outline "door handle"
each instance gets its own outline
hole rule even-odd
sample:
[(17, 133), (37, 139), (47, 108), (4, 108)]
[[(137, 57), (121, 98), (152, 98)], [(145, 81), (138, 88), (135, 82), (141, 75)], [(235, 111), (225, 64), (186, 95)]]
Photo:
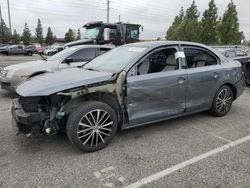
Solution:
[(215, 72), (213, 76), (215, 79), (219, 78), (219, 73)]
[(185, 82), (186, 78), (182, 77), (179, 77), (177, 81), (179, 85), (180, 84), (183, 84)]

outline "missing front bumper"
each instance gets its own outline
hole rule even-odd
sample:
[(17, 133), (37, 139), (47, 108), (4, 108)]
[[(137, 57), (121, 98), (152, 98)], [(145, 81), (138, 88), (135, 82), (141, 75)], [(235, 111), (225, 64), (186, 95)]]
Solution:
[(41, 128), (43, 123), (46, 118), (46, 114), (43, 112), (25, 112), (23, 109), (22, 105), (20, 104), (18, 99), (15, 99), (11, 102), (13, 102), (12, 111), (12, 124), (17, 134), (20, 133), (27, 135), (33, 134), (34, 135), (40, 135), (41, 133)]

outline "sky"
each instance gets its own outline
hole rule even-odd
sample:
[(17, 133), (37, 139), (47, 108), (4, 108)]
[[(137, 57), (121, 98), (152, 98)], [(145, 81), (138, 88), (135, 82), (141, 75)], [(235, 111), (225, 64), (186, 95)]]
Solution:
[[(54, 34), (59, 38), (63, 38), (65, 33), (69, 28), (76, 29), (82, 27), (85, 23), (93, 21), (106, 21), (107, 15), (106, 6), (107, 0), (9, 0), (10, 4), (10, 10), (12, 26), (12, 29), (16, 29), (18, 33), (22, 33), (24, 24), (26, 21), (33, 35), (37, 24), (37, 19), (40, 18), (42, 22), (44, 33), (46, 36), (47, 29), (50, 25)], [(120, 17), (122, 22), (137, 23), (143, 25), (144, 30), (141, 34), (141, 39), (155, 39), (158, 37), (164, 38), (166, 31), (173, 21), (175, 16), (178, 14), (182, 6), (186, 9), (191, 5), (192, 0), (110, 0), (110, 22), (118, 22)], [(240, 30), (244, 32), (247, 40), (250, 40), (250, 13), (249, 15), (250, 0), (233, 0), (237, 7), (238, 15), (240, 26)], [(230, 0), (214, 0), (218, 8), (218, 15), (222, 16)], [(0, 4), (2, 8), (2, 16), (6, 23), (8, 23), (7, 0), (0, 0)], [(208, 0), (195, 0), (201, 15), (203, 14), (204, 10), (208, 8)]]

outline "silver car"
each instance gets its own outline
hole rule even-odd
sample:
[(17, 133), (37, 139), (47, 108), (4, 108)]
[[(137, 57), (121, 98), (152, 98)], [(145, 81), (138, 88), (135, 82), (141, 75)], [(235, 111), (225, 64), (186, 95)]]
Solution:
[(51, 135), (55, 134), (60, 130), (65, 130), (70, 141), (76, 146), (84, 151), (94, 151), (102, 149), (111, 142), (118, 129), (126, 129), (203, 111), (207, 111), (216, 116), (224, 116), (229, 112), (233, 103), (243, 92), (244, 82), (241, 64), (235, 61), (229, 60), (209, 47), (196, 43), (167, 41), (165, 42), (155, 42), (135, 43), (119, 47), (89, 62), (81, 69), (69, 69), (37, 76), (24, 82), (17, 87), (17, 92), (20, 97), (13, 100), (12, 112), (18, 132), (26, 135), (35, 134), (46, 134)]
[(17, 85), (23, 81), (32, 77), (48, 72), (57, 71), (63, 69), (75, 67), (81, 67), (87, 62), (93, 59), (99, 55), (104, 53), (112, 49), (112, 46), (90, 45), (84, 45), (80, 46), (75, 46), (64, 50), (45, 60), (40, 60), (22, 63), (5, 67), (0, 74), (0, 81), (2, 89), (14, 92)]

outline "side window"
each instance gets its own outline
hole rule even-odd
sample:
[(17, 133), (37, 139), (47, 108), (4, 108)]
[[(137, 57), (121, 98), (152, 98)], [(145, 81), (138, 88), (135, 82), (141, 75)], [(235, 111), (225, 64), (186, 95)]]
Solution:
[(23, 49), (23, 47), (22, 46), (18, 46), (18, 49)]
[(218, 64), (217, 59), (205, 51), (200, 49), (192, 48), (184, 48), (184, 52), (186, 57), (187, 65), (188, 68), (195, 68), (209, 66)]
[(95, 48), (91, 48), (87, 49), (82, 49), (76, 52), (67, 58), (72, 58), (73, 62), (89, 61), (95, 58), (96, 54)]
[(247, 56), (247, 55), (244, 51), (238, 50), (236, 50), (236, 56), (240, 57), (241, 56)]
[(139, 39), (139, 28), (138, 27), (128, 26), (127, 25), (126, 32), (126, 38), (133, 39)]
[(236, 57), (235, 51), (234, 51), (230, 50), (232, 51), (227, 51), (225, 55), (227, 56), (225, 57), (232, 58)]
[(104, 54), (105, 53), (109, 51), (110, 50), (112, 49), (108, 48), (101, 48), (97, 51), (99, 51), (98, 55)]
[(170, 71), (178, 69), (178, 64), (175, 58), (175, 53), (178, 51), (174, 48), (166, 48), (168, 49), (164, 49), (158, 50), (148, 55), (144, 58), (137, 64), (136, 71), (136, 73), (133, 69), (132, 72), (134, 71), (134, 75), (140, 75), (154, 73), (168, 71)]

